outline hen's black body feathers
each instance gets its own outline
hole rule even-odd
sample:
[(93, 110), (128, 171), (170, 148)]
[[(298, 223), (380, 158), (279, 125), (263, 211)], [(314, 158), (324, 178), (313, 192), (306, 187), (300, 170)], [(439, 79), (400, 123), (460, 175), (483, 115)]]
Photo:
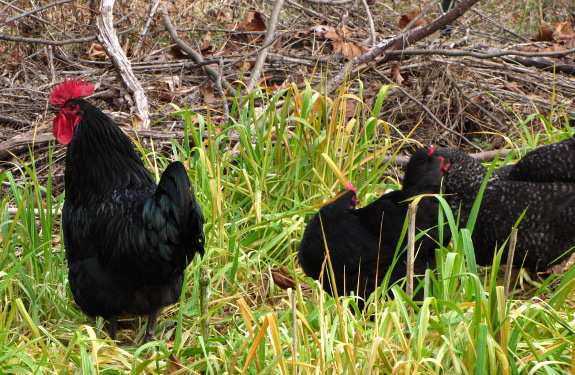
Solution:
[[(427, 149), (420, 149), (412, 157), (406, 169), (403, 189), (385, 194), (364, 208), (355, 209), (356, 193), (352, 190), (343, 190), (333, 202), (324, 206), (310, 221), (306, 227), (299, 251), (299, 260), (305, 273), (315, 279), (320, 279), (323, 270), (323, 289), (333, 295), (326, 259), (326, 246), (329, 252), (339, 295), (349, 295), (352, 291), (365, 300), (380, 285), (392, 264), (401, 235), (409, 205), (408, 199), (421, 194), (436, 194), (440, 192), (441, 176), (439, 169), (431, 168), (436, 165), (437, 159), (429, 156)], [(427, 238), (418, 241), (419, 252), (415, 264), (415, 274), (423, 274), (427, 267), (435, 268), (435, 255), (433, 250), (437, 244), (437, 228), (438, 203), (435, 197), (425, 197), (420, 203), (415, 225), (421, 230), (433, 229), (428, 232), (435, 239)], [(406, 257), (403, 252), (391, 274), (390, 283), (394, 283), (406, 275), (405, 265)], [(399, 246), (401, 252), (406, 241)]]

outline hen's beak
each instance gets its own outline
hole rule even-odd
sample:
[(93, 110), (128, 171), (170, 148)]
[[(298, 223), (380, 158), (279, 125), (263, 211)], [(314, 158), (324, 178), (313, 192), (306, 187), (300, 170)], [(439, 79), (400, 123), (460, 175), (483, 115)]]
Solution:
[(60, 108), (50, 105), (49, 105), (47, 109), (52, 112), (57, 113), (61, 112), (60, 111)]

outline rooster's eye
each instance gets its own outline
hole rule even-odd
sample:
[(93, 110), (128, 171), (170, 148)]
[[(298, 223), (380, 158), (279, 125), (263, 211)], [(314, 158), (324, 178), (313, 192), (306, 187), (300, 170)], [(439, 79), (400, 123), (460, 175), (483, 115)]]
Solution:
[(76, 110), (78, 107), (79, 106), (75, 103), (70, 103), (68, 107), (69, 110), (72, 111)]

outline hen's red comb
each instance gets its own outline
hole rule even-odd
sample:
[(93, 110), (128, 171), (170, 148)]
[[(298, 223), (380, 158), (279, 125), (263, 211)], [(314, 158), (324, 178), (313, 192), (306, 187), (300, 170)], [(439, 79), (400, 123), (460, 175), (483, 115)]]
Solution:
[(84, 80), (78, 79), (67, 79), (58, 85), (57, 85), (50, 95), (50, 104), (54, 106), (63, 106), (68, 100), (88, 96), (92, 94), (94, 90), (94, 86), (88, 83)]
[(354, 190), (352, 191), (357, 192), (356, 188), (353, 185), (351, 181), (347, 181), (345, 185), (345, 188), (349, 190)]

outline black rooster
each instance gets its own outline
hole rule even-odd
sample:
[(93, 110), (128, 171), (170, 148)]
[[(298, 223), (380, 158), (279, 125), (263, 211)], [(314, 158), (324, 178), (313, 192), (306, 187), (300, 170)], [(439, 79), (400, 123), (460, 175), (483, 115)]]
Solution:
[[(530, 157), (514, 165), (506, 167), (506, 171), (490, 179), (485, 189), (477, 219), (472, 235), (477, 264), (488, 265), (492, 263), (494, 253), (497, 247), (502, 245), (510, 235), (512, 228), (522, 213), (526, 212), (518, 228), (518, 240), (515, 252), (514, 265), (523, 266), (533, 271), (542, 271), (565, 258), (565, 253), (575, 246), (575, 233), (571, 228), (575, 218), (575, 184), (567, 182), (532, 182), (527, 180), (555, 179), (554, 172), (545, 172), (540, 169), (544, 165), (535, 157)], [(461, 150), (449, 149), (436, 149), (432, 155), (444, 157), (444, 183), (446, 198), (454, 212), (460, 211), (461, 225), (466, 225), (475, 199), (488, 170)], [(552, 171), (557, 161), (551, 158), (545, 168)], [(544, 154), (555, 148), (542, 148), (547, 151), (533, 151), (531, 155)]]
[[(385, 194), (364, 208), (355, 208), (358, 202), (356, 192), (351, 183), (311, 219), (306, 228), (299, 249), (299, 260), (306, 275), (318, 280), (322, 280), (324, 290), (333, 295), (332, 285), (326, 257), (326, 249), (328, 249), (338, 295), (349, 295), (352, 291), (362, 299), (357, 306), (363, 308), (363, 301), (369, 297), (381, 283), (392, 264), (398, 247), (409, 204), (408, 199), (421, 194), (439, 194), (441, 181), (440, 162), (437, 158), (430, 156), (432, 149), (421, 148), (415, 152), (406, 168), (403, 189)], [(438, 201), (433, 197), (425, 197), (420, 202), (415, 224), (421, 231), (430, 230), (418, 242), (418, 252), (415, 264), (415, 274), (423, 274), (428, 267), (435, 268), (435, 255), (433, 250), (437, 245), (437, 233)], [(406, 257), (403, 251), (390, 277), (391, 285), (406, 275), (405, 261)], [(400, 252), (406, 242), (405, 238), (400, 247)]]
[(176, 303), (181, 293), (184, 270), (197, 253), (204, 254), (203, 214), (197, 202), (184, 166), (179, 162), (173, 162), (166, 169), (157, 185), (135, 151), (133, 143), (108, 116), (81, 97), (90, 95), (95, 88), (84, 81), (66, 80), (55, 88), (50, 97), (51, 108), (57, 112), (53, 125), (53, 133), (60, 142), (67, 145), (65, 180), (65, 198), (62, 215), (62, 223), (71, 290), (78, 305), (89, 316), (101, 316), (109, 321), (110, 337), (115, 340), (118, 316), (149, 315), (144, 341), (152, 340), (157, 316), (163, 307)]

